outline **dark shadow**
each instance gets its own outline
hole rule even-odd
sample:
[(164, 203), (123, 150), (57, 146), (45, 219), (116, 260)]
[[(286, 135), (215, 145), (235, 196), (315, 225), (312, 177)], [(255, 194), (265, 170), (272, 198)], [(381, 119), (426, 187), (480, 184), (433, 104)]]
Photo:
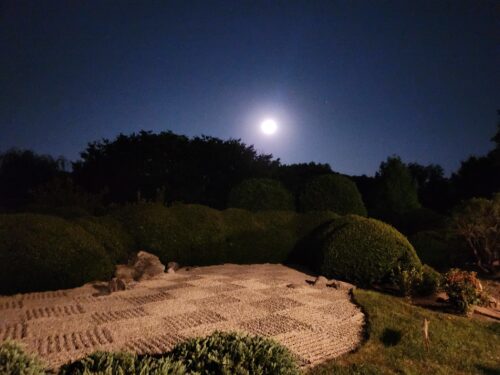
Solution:
[(496, 368), (484, 366), (485, 365), (476, 365), (475, 367), (478, 369), (481, 374), (488, 375), (500, 375), (500, 366)]
[(402, 336), (401, 331), (392, 329), (390, 328), (385, 328), (380, 338), (381, 341), (386, 347), (393, 346), (397, 345), (400, 341)]

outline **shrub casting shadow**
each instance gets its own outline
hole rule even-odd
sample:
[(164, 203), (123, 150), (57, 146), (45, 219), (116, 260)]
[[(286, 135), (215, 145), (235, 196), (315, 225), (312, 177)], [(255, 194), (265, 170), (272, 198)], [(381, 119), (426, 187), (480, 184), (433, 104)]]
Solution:
[(392, 329), (390, 328), (385, 328), (380, 338), (381, 342), (387, 347), (396, 345), (400, 342), (402, 335), (401, 331)]

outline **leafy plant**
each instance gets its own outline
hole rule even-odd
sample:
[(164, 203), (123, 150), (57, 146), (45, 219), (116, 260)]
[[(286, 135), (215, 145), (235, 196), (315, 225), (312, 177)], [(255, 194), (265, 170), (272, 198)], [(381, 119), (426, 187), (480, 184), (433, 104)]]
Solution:
[(458, 312), (466, 314), (470, 312), (473, 305), (479, 304), (482, 299), (482, 288), (475, 272), (470, 272), (458, 269), (452, 269), (444, 275), (443, 289), (449, 297), (449, 301), (451, 304)]
[(193, 339), (175, 346), (167, 355), (174, 360), (183, 362), (189, 372), (197, 372), (207, 375), (233, 374), (244, 375), (262, 375), (267, 374), (286, 375), (298, 375), (300, 372), (290, 352), (284, 347), (269, 339), (256, 336), (250, 336), (233, 333), (216, 332), (208, 337)]
[(251, 179), (245, 180), (231, 190), (228, 201), (228, 207), (246, 209), (252, 211), (277, 210), (294, 210), (294, 202), (292, 194), (284, 188), (279, 181), (270, 179), (258, 178), (260, 179)]
[(0, 345), (0, 374), (11, 375), (45, 375), (46, 373), (41, 362), (36, 358), (26, 354), (20, 346), (11, 341), (7, 341)]

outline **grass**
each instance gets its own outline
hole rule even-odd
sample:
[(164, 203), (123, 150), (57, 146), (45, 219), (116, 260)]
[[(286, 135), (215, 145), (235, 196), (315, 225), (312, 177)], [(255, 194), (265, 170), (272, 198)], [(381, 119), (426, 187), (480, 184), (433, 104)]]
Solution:
[[(309, 375), (330, 374), (354, 375), (401, 374), (414, 375), (421, 374), (488, 374), (500, 374), (500, 323), (473, 320), (463, 317), (432, 311), (411, 305), (403, 299), (371, 291), (357, 289), (354, 293), (355, 300), (362, 308), (368, 318), (367, 339), (357, 351), (312, 369)], [(424, 318), (430, 319), (429, 333), (430, 339), (430, 350), (426, 352), (423, 341), (422, 326)]]

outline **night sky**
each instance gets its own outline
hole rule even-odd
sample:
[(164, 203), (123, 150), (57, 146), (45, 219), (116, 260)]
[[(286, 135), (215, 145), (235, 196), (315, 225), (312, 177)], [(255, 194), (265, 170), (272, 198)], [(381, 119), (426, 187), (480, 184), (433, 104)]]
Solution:
[[(156, 131), (169, 130), (190, 136), (204, 134), (224, 138), (239, 138), (263, 152), (271, 153), (286, 163), (317, 161), (329, 163), (335, 171), (351, 174), (373, 174), (388, 155), (399, 154), (405, 162), (440, 163), (449, 174), (470, 154), (484, 155), (492, 146), (489, 140), (496, 130), (496, 110), (500, 108), (500, 51), (499, 47), (500, 9), (497, 1), (328, 1), (156, 1), (0, 1), (0, 152), (15, 146), (76, 160), (87, 142), (143, 129)], [(274, 118), (280, 127), (274, 136), (263, 135), (258, 126), (266, 118)]]

